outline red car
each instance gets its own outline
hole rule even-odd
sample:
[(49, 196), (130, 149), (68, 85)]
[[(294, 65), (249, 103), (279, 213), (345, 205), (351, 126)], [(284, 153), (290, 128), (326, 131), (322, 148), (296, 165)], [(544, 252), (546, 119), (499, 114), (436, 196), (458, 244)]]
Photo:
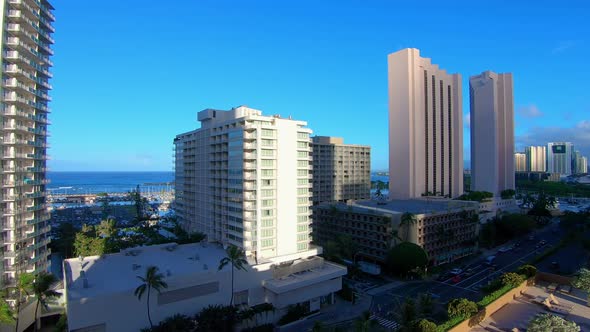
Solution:
[(457, 283), (461, 281), (461, 277), (458, 275), (455, 276), (451, 279), (452, 283), (456, 284)]

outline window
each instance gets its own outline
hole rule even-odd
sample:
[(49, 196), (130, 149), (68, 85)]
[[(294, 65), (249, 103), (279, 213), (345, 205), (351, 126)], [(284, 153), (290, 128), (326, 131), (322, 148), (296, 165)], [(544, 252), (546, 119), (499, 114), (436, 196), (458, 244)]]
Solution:
[(297, 142), (297, 147), (300, 148), (307, 148), (309, 147), (309, 143), (307, 142), (303, 142), (299, 141), (301, 142)]
[(308, 243), (298, 243), (297, 245), (297, 249), (300, 250), (307, 250), (308, 248)]
[(297, 189), (298, 195), (305, 195), (309, 193), (309, 189), (307, 188), (299, 188)]
[(308, 225), (306, 224), (304, 225), (298, 225), (297, 227), (297, 231), (300, 232), (307, 232), (308, 230)]
[(270, 157), (274, 157), (274, 150), (264, 149), (261, 150), (261, 155), (263, 156)]
[(297, 216), (297, 221), (300, 222), (307, 222), (308, 220), (308, 216), (304, 215), (302, 216)]
[(261, 132), (262, 137), (274, 137), (275, 135), (275, 131), (270, 129), (262, 129)]
[(308, 152), (306, 151), (299, 151), (298, 150), (297, 155), (300, 158), (304, 158), (308, 157)]
[(263, 180), (265, 179), (261, 180), (261, 185), (266, 187), (273, 186), (274, 184), (274, 180)]
[(262, 211), (261, 215), (264, 217), (272, 216), (274, 215), (274, 211), (271, 209), (267, 210), (262, 210), (261, 213)]
[(266, 199), (267, 200), (262, 200), (262, 206), (265, 207), (269, 207), (274, 205), (274, 200), (270, 200)]
[(274, 170), (267, 169), (263, 169), (262, 171), (261, 169), (261, 175), (264, 177), (270, 177), (274, 176)]
[(263, 219), (262, 222), (262, 227), (271, 227), (275, 224), (274, 223), (273, 219)]
[(261, 139), (261, 144), (262, 146), (273, 147), (275, 145), (274, 140), (266, 139)]
[(261, 162), (261, 166), (266, 167), (274, 167), (274, 160), (268, 159), (262, 159)]
[(261, 242), (261, 244), (263, 248), (272, 247), (274, 244), (274, 240), (272, 239), (263, 239)]
[(298, 167), (308, 167), (309, 165), (309, 161), (305, 160), (298, 160), (297, 163)]
[(266, 238), (275, 236), (274, 235), (274, 229), (262, 229), (261, 233), (261, 237)]
[(298, 170), (297, 172), (298, 176), (308, 176), (309, 172), (308, 170)]
[(297, 181), (299, 186), (300, 185), (307, 185), (309, 184), (309, 180), (307, 179), (299, 179)]
[(308, 204), (309, 202), (309, 198), (307, 197), (298, 197), (297, 202), (298, 200), (298, 204)]
[(307, 133), (302, 132), (298, 132), (297, 136), (298, 136), (299, 139), (309, 139), (309, 134)]
[(308, 206), (299, 206), (298, 209), (298, 213), (307, 213), (308, 211)]
[(297, 234), (297, 241), (307, 241), (308, 239), (308, 234), (306, 233), (300, 233), (302, 234)]
[(268, 189), (265, 189), (261, 190), (261, 196), (264, 197), (273, 197), (274, 195), (274, 190)]

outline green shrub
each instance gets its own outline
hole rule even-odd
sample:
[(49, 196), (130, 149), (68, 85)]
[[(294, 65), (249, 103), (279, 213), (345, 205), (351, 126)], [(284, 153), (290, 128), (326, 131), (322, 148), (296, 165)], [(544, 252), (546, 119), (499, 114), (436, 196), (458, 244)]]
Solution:
[(478, 311), (478, 308), (476, 303), (464, 298), (452, 299), (448, 304), (447, 310), (449, 317), (453, 318), (457, 317), (461, 317), (465, 319), (470, 317)]
[(417, 322), (415, 326), (413, 327), (413, 331), (418, 332), (437, 332), (437, 325), (433, 322), (430, 321), (426, 319), (421, 319), (421, 320)]
[(524, 276), (517, 273), (512, 272), (508, 272), (503, 274), (500, 278), (502, 285), (508, 285), (514, 288), (521, 284), (525, 280)]
[(477, 306), (484, 307), (488, 305), (493, 302), (506, 293), (514, 288), (514, 287), (510, 285), (506, 285), (501, 288), (484, 297), (483, 299), (478, 302), (477, 301)]
[(441, 324), (437, 326), (437, 332), (445, 332), (464, 321), (467, 318), (459, 317), (454, 317), (456, 318), (451, 318)]
[(537, 272), (537, 268), (534, 266), (526, 264), (527, 265), (523, 265), (518, 268), (517, 273), (522, 275), (526, 277), (527, 279), (535, 276)]

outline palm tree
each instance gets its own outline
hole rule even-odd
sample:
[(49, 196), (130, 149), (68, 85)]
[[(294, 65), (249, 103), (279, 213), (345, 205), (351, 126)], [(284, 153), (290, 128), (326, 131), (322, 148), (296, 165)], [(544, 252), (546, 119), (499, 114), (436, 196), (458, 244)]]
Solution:
[(153, 325), (150, 314), (150, 294), (152, 288), (156, 290), (160, 293), (162, 289), (168, 287), (167, 283), (163, 280), (165, 275), (158, 273), (158, 268), (155, 266), (149, 266), (146, 271), (145, 277), (137, 276), (137, 278), (141, 280), (143, 283), (136, 288), (134, 293), (140, 301), (142, 296), (147, 290), (147, 311), (149, 323), (151, 328), (153, 328)]
[(231, 293), (230, 306), (234, 305), (233, 304), (234, 286), (234, 269), (246, 271), (245, 265), (247, 265), (247, 262), (245, 258), (244, 259), (245, 255), (242, 249), (237, 247), (231, 244), (226, 250), (226, 254), (227, 256), (220, 260), (220, 263), (218, 269), (219, 271), (223, 269), (227, 264), (231, 264)]
[(33, 282), (35, 278), (33, 274), (29, 273), (23, 273), (18, 276), (18, 278), (15, 289), (17, 299), (16, 299), (15, 322), (15, 331), (18, 332), (19, 320), (20, 308), (23, 302), (23, 297), (32, 295), (33, 287)]
[(404, 234), (404, 241), (408, 241), (410, 225), (414, 225), (416, 222), (416, 217), (413, 213), (406, 212), (402, 214), (401, 219), (399, 226), (400, 229), (403, 228), (405, 229)]
[(52, 273), (42, 272), (36, 276), (34, 281), (32, 285), (33, 292), (37, 300), (35, 311), (34, 331), (37, 331), (37, 321), (39, 305), (41, 304), (44, 308), (48, 308), (47, 300), (51, 298), (57, 297), (61, 294), (51, 288), (58, 280)]

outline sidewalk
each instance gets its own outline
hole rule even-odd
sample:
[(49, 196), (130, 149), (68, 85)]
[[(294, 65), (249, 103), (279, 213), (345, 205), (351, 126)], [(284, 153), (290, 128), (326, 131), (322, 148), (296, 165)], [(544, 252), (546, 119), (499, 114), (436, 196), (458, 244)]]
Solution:
[(317, 321), (321, 321), (323, 326), (327, 326), (354, 319), (359, 316), (364, 312), (369, 310), (372, 302), (372, 297), (368, 296), (361, 296), (361, 298), (356, 301), (354, 305), (335, 296), (336, 303), (323, 309), (317, 314), (300, 321), (294, 322), (278, 328), (278, 331), (285, 332), (302, 332), (311, 330), (316, 320)]

